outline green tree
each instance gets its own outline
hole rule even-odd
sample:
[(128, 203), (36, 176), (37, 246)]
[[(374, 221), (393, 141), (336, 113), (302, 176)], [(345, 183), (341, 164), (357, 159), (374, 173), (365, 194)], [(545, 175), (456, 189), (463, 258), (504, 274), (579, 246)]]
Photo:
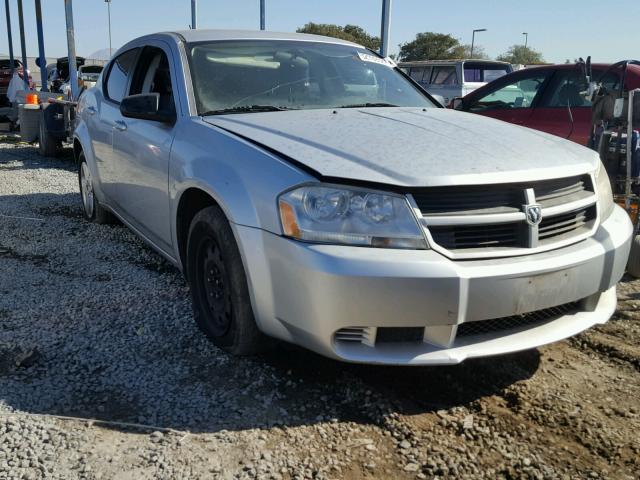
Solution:
[(449, 34), (445, 34), (430, 32), (417, 33), (415, 40), (400, 45), (399, 60), (404, 61), (427, 60), (434, 60), (460, 58), (465, 57), (465, 47), (460, 44), (459, 40)]
[(373, 50), (378, 50), (380, 47), (380, 38), (370, 35), (362, 28), (356, 25), (352, 25), (348, 24), (343, 27), (335, 24), (318, 24), (310, 22), (297, 29), (297, 33), (304, 33), (328, 36), (345, 40), (357, 43)]
[(473, 49), (473, 56), (471, 53), (471, 45), (466, 43), (463, 47), (464, 51), (463, 58), (472, 59), (470, 58), (477, 59), (489, 59), (490, 57), (486, 53), (485, 49), (481, 46), (476, 44)]
[(539, 52), (529, 47), (522, 45), (513, 45), (503, 54), (497, 57), (497, 60), (508, 62), (512, 64), (518, 64), (527, 65), (544, 63), (544, 59), (541, 52)]

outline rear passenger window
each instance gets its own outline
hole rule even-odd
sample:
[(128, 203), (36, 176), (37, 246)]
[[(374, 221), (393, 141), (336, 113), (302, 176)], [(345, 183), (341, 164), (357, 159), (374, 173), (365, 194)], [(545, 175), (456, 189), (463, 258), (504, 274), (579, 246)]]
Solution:
[(105, 83), (107, 98), (115, 102), (119, 103), (125, 95), (125, 90), (127, 85), (128, 77), (132, 70), (138, 53), (138, 49), (133, 49), (119, 55), (112, 63), (107, 77)]
[(438, 66), (434, 67), (431, 84), (438, 85), (455, 85), (459, 82), (457, 80), (456, 67), (454, 66)]

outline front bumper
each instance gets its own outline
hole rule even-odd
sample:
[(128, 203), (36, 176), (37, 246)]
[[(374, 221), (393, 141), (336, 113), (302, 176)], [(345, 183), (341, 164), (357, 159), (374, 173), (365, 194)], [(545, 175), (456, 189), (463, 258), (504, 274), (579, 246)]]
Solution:
[[(592, 237), (567, 247), (534, 255), (478, 261), (451, 261), (435, 251), (394, 250), (299, 243), (258, 229), (235, 226), (247, 273), (256, 321), (265, 333), (306, 347), (324, 355), (346, 361), (388, 364), (456, 364), (468, 358), (506, 353), (531, 348), (565, 338), (609, 319), (616, 307), (615, 285), (624, 273), (630, 246), (632, 226), (625, 212), (617, 206), (611, 216), (604, 221)], [(466, 322), (487, 321), (541, 310), (576, 302), (573, 311), (537, 323), (458, 338), (458, 327)], [(391, 327), (424, 332), (420, 339), (378, 342), (375, 332)], [(362, 341), (341, 341), (337, 331), (362, 331)]]

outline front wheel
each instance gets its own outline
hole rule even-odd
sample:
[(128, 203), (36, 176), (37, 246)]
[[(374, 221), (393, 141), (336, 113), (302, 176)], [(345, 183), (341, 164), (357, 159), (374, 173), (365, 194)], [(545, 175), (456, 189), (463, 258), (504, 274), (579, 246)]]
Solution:
[(251, 355), (263, 350), (267, 343), (267, 339), (259, 330), (255, 322), (250, 300), (246, 276), (238, 247), (227, 219), (219, 207), (213, 206), (204, 209), (197, 213), (191, 224), (188, 237), (186, 271), (192, 295), (194, 316), (198, 326), (215, 345), (230, 353), (238, 355)]

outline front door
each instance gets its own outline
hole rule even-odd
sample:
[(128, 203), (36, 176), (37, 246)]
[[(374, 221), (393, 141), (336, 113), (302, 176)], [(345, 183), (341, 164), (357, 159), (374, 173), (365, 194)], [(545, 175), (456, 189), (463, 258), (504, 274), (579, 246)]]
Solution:
[[(581, 93), (586, 87), (584, 80), (579, 69), (575, 67), (558, 69), (552, 78), (530, 120), (533, 128), (564, 138), (573, 140), (586, 145), (588, 140), (588, 128), (590, 124), (591, 110), (591, 102), (584, 97)], [(587, 132), (581, 132), (586, 126)]]
[[(114, 134), (114, 151), (118, 165), (118, 198), (128, 221), (158, 247), (169, 250), (171, 243), (168, 185), (169, 162), (175, 131), (174, 125), (148, 120), (121, 117), (116, 123)], [(137, 63), (128, 94), (160, 93), (160, 109), (175, 112), (176, 108), (173, 92), (173, 73), (169, 63), (170, 51), (162, 42), (144, 47)]]
[(464, 110), (523, 126), (531, 126), (531, 115), (550, 74), (548, 70), (533, 71), (518, 73), (514, 77), (496, 81), (494, 88), (483, 89), (480, 95), (471, 94)]

